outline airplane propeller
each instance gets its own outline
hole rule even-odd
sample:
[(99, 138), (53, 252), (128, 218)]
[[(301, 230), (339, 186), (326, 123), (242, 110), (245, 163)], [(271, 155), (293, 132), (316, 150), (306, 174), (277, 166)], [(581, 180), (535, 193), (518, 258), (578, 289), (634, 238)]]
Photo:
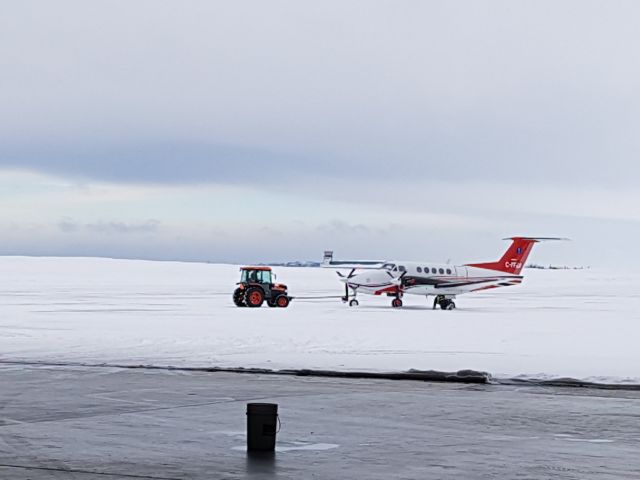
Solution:
[(356, 269), (351, 269), (351, 270), (348, 275), (345, 275), (339, 271), (336, 271), (336, 273), (339, 277), (348, 279), (352, 278), (355, 274)]
[[(356, 269), (355, 268), (350, 271), (348, 275), (345, 275), (338, 271), (336, 271), (337, 275), (342, 279), (346, 279), (345, 284), (345, 294), (342, 298), (344, 302), (350, 301), (349, 300), (349, 284), (348, 280), (352, 278), (355, 274)], [(354, 289), (354, 293), (356, 289), (356, 287), (355, 286)], [(354, 298), (354, 300), (357, 305), (357, 302)]]
[(407, 273), (407, 271), (402, 272), (399, 276), (395, 277), (391, 272), (387, 271), (387, 273), (391, 278), (393, 283), (397, 286), (401, 286), (403, 280)]

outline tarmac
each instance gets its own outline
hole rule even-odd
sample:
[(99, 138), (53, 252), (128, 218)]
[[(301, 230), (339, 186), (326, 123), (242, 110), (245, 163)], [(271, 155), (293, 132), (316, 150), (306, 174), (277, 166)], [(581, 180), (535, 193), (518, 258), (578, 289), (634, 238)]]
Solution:
[[(0, 480), (76, 479), (81, 480), (129, 479), (237, 479), (241, 478), (396, 479), (640, 479), (640, 392), (566, 387), (433, 383), (418, 381), (303, 377), (271, 375), (49, 366), (1, 365), (0, 370)], [(282, 423), (275, 454), (251, 455), (246, 452), (246, 404), (250, 402), (277, 402)]]

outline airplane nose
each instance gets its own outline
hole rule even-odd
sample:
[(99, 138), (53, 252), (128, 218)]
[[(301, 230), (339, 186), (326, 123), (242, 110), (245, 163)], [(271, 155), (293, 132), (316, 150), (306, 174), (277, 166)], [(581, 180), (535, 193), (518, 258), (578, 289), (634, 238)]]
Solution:
[(349, 284), (358, 285), (356, 286), (366, 285), (371, 283), (371, 273), (369, 272), (365, 272), (367, 273), (362, 273), (353, 275), (350, 277), (348, 279)]
[(343, 279), (345, 280), (343, 281), (348, 285), (352, 287), (354, 287), (358, 285), (357, 276), (352, 276), (348, 278)]
[(390, 279), (386, 272), (381, 272), (374, 270), (368, 270), (360, 273), (355, 273), (348, 276), (341, 276), (340, 281), (347, 284), (353, 288), (370, 286), (376, 284), (384, 284), (389, 283)]

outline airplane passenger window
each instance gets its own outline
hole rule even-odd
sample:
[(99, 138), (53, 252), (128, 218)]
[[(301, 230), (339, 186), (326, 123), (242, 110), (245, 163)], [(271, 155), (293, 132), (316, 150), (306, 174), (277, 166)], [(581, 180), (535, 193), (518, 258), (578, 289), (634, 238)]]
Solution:
[(446, 269), (446, 273), (448, 274), (452, 274), (452, 273), (451, 269)]
[(420, 273), (422, 272), (422, 269), (419, 265), (417, 268), (417, 272)]
[(440, 274), (444, 274), (444, 269), (442, 268), (440, 268), (439, 271)]
[(437, 272), (436, 268), (432, 268), (431, 270), (432, 274), (436, 274)]

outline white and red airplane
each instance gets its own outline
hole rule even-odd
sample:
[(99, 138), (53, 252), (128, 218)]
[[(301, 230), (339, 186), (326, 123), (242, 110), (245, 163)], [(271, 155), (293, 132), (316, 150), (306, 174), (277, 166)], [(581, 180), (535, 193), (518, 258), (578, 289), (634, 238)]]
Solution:
[(411, 294), (435, 297), (433, 307), (439, 306), (444, 310), (451, 310), (455, 308), (454, 298), (461, 294), (520, 284), (524, 278), (520, 274), (535, 243), (548, 240), (567, 240), (563, 238), (537, 237), (512, 237), (504, 240), (512, 240), (511, 244), (500, 260), (493, 262), (467, 264), (459, 266), (429, 262), (401, 261), (334, 261), (332, 251), (325, 251), (322, 267), (351, 269), (348, 275), (337, 272), (345, 286), (344, 302), (348, 302), (350, 306), (358, 306), (357, 293), (393, 296), (392, 307), (399, 307), (403, 305), (402, 298), (404, 294)]

